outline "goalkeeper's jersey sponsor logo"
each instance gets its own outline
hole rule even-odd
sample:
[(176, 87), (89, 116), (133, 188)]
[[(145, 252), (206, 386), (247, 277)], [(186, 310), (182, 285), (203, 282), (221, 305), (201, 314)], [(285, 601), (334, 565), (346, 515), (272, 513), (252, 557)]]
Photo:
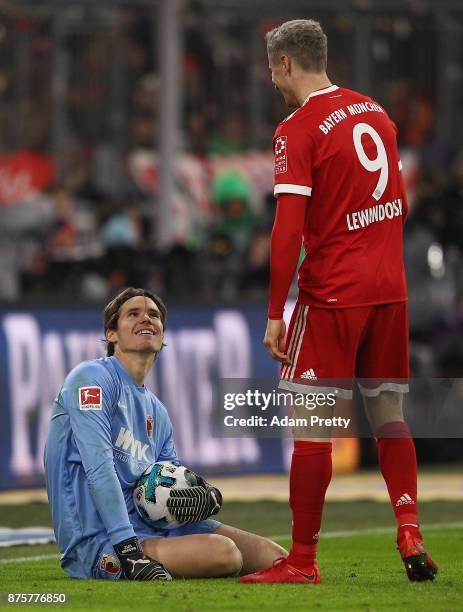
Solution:
[(146, 454), (149, 446), (148, 444), (142, 444), (142, 442), (135, 438), (132, 432), (124, 427), (121, 427), (118, 436), (114, 445), (117, 448), (130, 452), (132, 458), (139, 461), (144, 460), (149, 463), (149, 460)]

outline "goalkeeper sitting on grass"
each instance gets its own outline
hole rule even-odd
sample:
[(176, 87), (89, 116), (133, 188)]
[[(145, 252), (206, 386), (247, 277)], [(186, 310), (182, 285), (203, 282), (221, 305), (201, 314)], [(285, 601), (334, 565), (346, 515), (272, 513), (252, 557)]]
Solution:
[(176, 497), (168, 501), (170, 513), (184, 525), (170, 530), (154, 529), (142, 522), (134, 507), (132, 492), (136, 480), (150, 464), (165, 460), (177, 461), (172, 435), (172, 426), (165, 407), (142, 383), (162, 348), (166, 308), (158, 297), (145, 290), (129, 288), (115, 297), (104, 309), (104, 330), (107, 343), (107, 357), (81, 363), (68, 375), (54, 405), (45, 451), (46, 482), (54, 529), (61, 554), (61, 566), (71, 577), (142, 580), (169, 580), (173, 577), (197, 578), (227, 576), (259, 571), (287, 553), (273, 541), (223, 524), (208, 517), (220, 511), (221, 493), (202, 479), (192, 495), (192, 488), (176, 489)]

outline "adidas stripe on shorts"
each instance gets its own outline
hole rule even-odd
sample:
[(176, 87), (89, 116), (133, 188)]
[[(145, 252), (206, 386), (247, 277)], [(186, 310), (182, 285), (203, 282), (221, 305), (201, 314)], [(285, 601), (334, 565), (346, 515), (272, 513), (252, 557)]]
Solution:
[(286, 350), (292, 365), (282, 365), (281, 370), (280, 388), (292, 391), (310, 393), (322, 389), (335, 390), (340, 398), (351, 399), (353, 379), (357, 379), (361, 392), (366, 396), (375, 396), (384, 389), (404, 393), (408, 391), (409, 368), (409, 347), (407, 302), (338, 309), (313, 307), (297, 302), (293, 312), (286, 340)]

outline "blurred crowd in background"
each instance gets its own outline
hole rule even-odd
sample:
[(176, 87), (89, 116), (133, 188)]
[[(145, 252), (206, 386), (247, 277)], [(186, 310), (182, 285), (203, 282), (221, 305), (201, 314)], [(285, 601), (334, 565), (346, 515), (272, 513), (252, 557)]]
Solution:
[(159, 247), (157, 237), (159, 172), (159, 109), (161, 88), (156, 13), (151, 6), (135, 3), (113, 7), (71, 2), (61, 13), (33, 10), (2, 0), (0, 11), (0, 301), (11, 303), (101, 303), (123, 285), (145, 286), (162, 295), (169, 304), (176, 301), (226, 303), (266, 299), (269, 279), (269, 246), (275, 202), (272, 193), (272, 137), (275, 127), (288, 113), (270, 81), (263, 36), (266, 31), (286, 19), (304, 16), (320, 19), (329, 37), (329, 76), (337, 85), (361, 89), (379, 101), (397, 124), (411, 210), (405, 233), (405, 255), (409, 282), (413, 369), (416, 373), (459, 376), (463, 370), (463, 133), (451, 124), (460, 110), (463, 73), (451, 34), (461, 37), (463, 14), (436, 16), (428, 2), (405, 4), (400, 13), (390, 14), (319, 10), (275, 15), (265, 19), (238, 11), (211, 12), (207, 1), (184, 1), (181, 17), (181, 129), (177, 137), (178, 155), (172, 209), (175, 231), (170, 242)]

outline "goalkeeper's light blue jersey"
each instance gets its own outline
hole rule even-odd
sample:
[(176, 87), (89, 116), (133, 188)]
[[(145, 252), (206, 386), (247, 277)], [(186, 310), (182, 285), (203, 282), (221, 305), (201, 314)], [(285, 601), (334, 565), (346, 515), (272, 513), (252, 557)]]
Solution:
[[(141, 540), (150, 535), (150, 528), (141, 522), (134, 508), (132, 489), (137, 479), (150, 464), (159, 460), (177, 460), (172, 437), (172, 426), (165, 408), (155, 395), (144, 387), (139, 387), (125, 368), (114, 356), (81, 363), (70, 372), (54, 404), (45, 450), (45, 473), (54, 529), (62, 556), (62, 565), (67, 571), (84, 560), (78, 558), (86, 553), (85, 546), (89, 546), (88, 555), (94, 554), (92, 543), (107, 539), (113, 545), (136, 534)], [(79, 573), (70, 571), (71, 575)]]

